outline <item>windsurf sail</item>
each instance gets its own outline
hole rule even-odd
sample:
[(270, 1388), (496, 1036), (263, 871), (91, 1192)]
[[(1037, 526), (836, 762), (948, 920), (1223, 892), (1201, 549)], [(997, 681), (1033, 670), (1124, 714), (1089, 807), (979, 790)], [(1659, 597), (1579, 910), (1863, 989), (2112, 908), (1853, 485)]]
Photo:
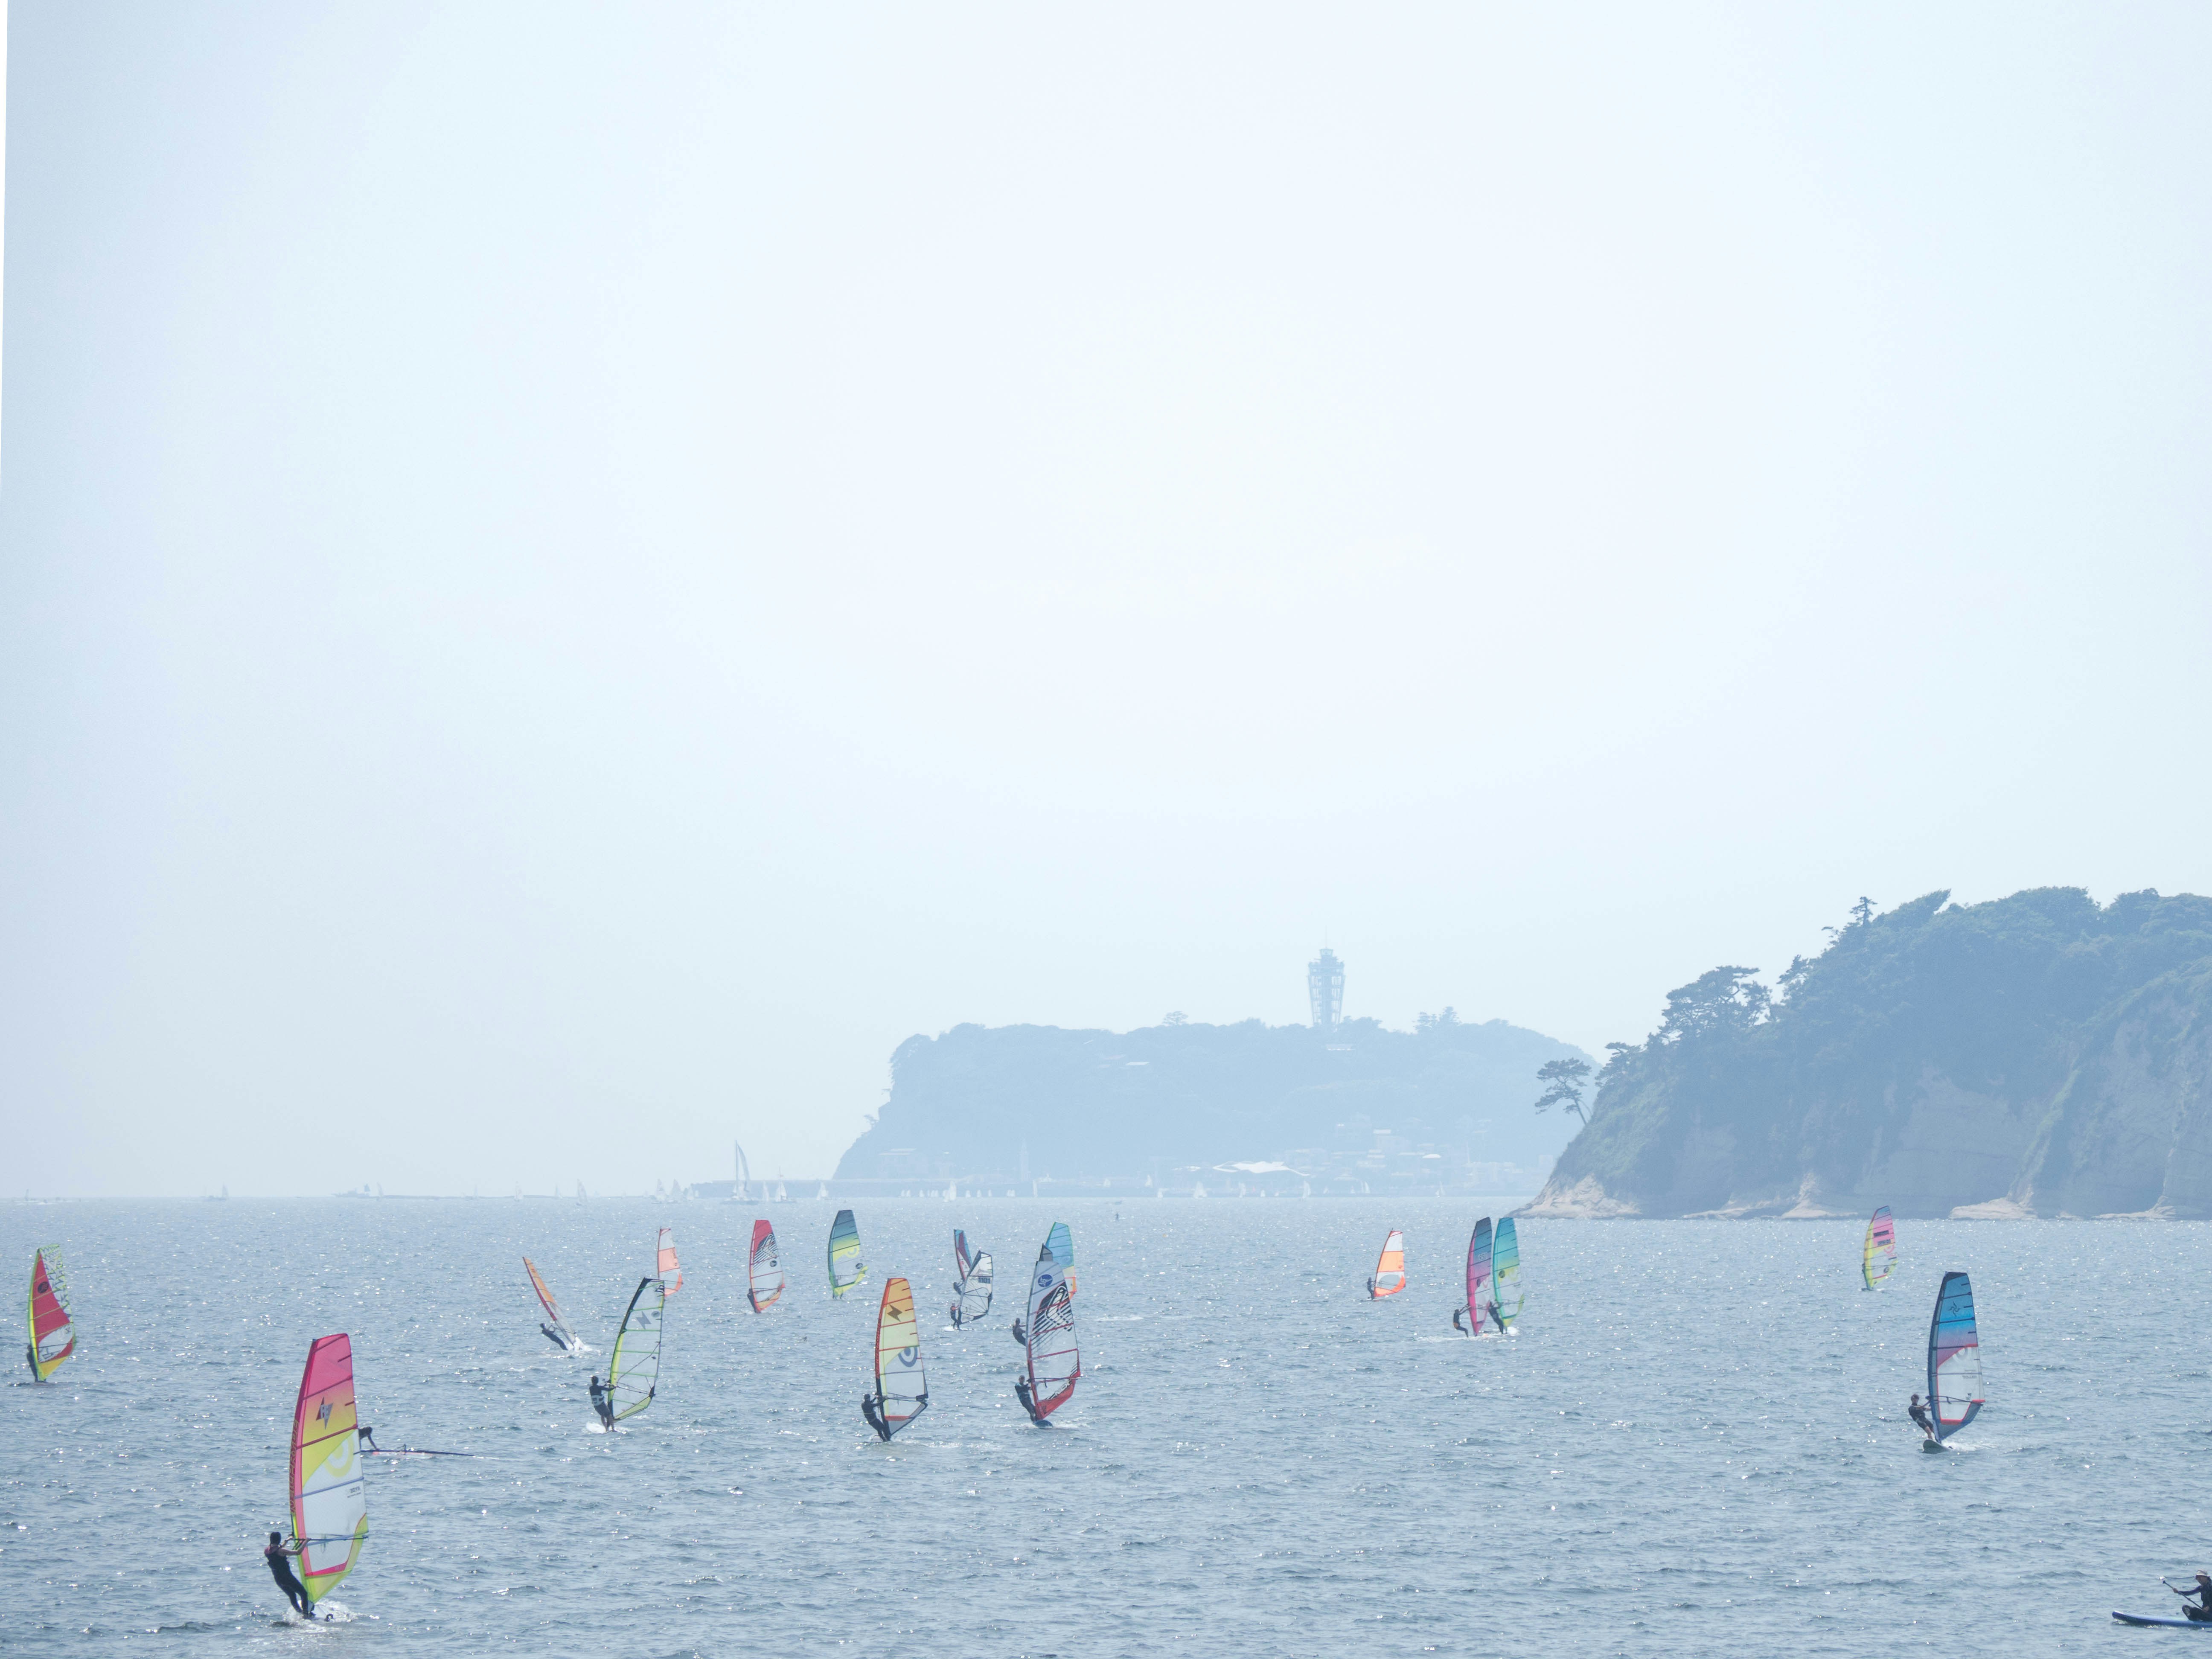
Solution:
[(1497, 1221), (1492, 1241), (1491, 1304), (1500, 1329), (1509, 1328), (1520, 1314), (1526, 1295), (1521, 1279), (1516, 1224), (1510, 1216)]
[(1066, 1281), (1066, 1270), (1048, 1249), (1041, 1252), (1031, 1277), (1024, 1328), (1031, 1409), (1037, 1419), (1046, 1418), (1071, 1398), (1081, 1373), (1073, 1316), (1073, 1295)]
[(665, 1319), (665, 1297), (660, 1279), (648, 1277), (641, 1279), (627, 1310), (610, 1360), (609, 1392), (612, 1401), (614, 1419), (618, 1421), (643, 1411), (653, 1398), (660, 1360)]
[(1928, 1352), (1928, 1395), (1937, 1440), (1943, 1441), (1971, 1423), (1984, 1402), (1976, 1316), (1968, 1273), (1954, 1270), (1944, 1273), (1931, 1320)]
[(971, 1251), (963, 1231), (956, 1230), (954, 1236), (956, 1269), (955, 1300), (950, 1312), (956, 1328), (988, 1316), (993, 1297), (994, 1267), (989, 1253)]
[(29, 1343), (28, 1361), (37, 1380), (45, 1382), (74, 1352), (76, 1340), (73, 1321), (67, 1306), (67, 1287), (58, 1247), (50, 1245), (35, 1250), (30, 1278), (27, 1309)]
[(893, 1276), (885, 1285), (878, 1314), (876, 1364), (878, 1405), (886, 1427), (892, 1435), (914, 1419), (928, 1404), (927, 1383), (920, 1351), (918, 1328), (912, 1292), (907, 1279)]
[(1406, 1285), (1403, 1233), (1394, 1228), (1386, 1237), (1375, 1271), (1369, 1283), (1370, 1298), (1378, 1299), (1399, 1293)]
[(1056, 1221), (1049, 1231), (1046, 1247), (1060, 1264), (1066, 1276), (1070, 1296), (1076, 1294), (1078, 1289), (1072, 1233), (1065, 1223)]
[(828, 1244), (828, 1268), (832, 1296), (840, 1297), (865, 1275), (857, 1228), (851, 1209), (839, 1209), (834, 1219)]
[(301, 1547), (298, 1576), (312, 1604), (327, 1595), (355, 1567), (368, 1529), (364, 1475), (357, 1448), (356, 1395), (349, 1335), (340, 1333), (315, 1340), (311, 1345), (298, 1394), (290, 1447), (289, 1482), (294, 1540)]
[(785, 1285), (785, 1275), (780, 1265), (775, 1234), (769, 1222), (763, 1218), (754, 1223), (749, 1261), (749, 1299), (755, 1312), (763, 1311), (781, 1296)]
[(1480, 1336), (1488, 1301), (1487, 1290), (1492, 1267), (1492, 1228), (1490, 1218), (1479, 1219), (1470, 1240), (1466, 1267), (1466, 1329), (1470, 1336)]
[(682, 1276), (674, 1244), (672, 1229), (663, 1228), (659, 1231), (656, 1275), (664, 1284), (664, 1296), (674, 1294), (682, 1288)]
[(1889, 1275), (1895, 1265), (1897, 1255), (1892, 1212), (1887, 1206), (1875, 1211), (1869, 1223), (1863, 1246), (1863, 1271), (1865, 1288), (1871, 1290), (1878, 1287)]
[(562, 1315), (550, 1289), (531, 1260), (526, 1256), (523, 1260), (526, 1270), (549, 1321), (552, 1333), (571, 1353), (580, 1352), (581, 1346)]

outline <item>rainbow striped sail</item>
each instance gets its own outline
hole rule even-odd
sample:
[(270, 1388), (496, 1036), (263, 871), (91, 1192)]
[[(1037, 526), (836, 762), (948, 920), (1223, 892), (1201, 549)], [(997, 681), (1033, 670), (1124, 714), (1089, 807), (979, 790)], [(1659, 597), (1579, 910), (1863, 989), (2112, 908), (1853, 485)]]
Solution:
[(1928, 1397), (1938, 1442), (1945, 1440), (1971, 1423), (1984, 1403), (1977, 1322), (1969, 1274), (1955, 1270), (1946, 1273), (1941, 1285), (1931, 1322), (1928, 1352)]
[(865, 1267), (860, 1258), (860, 1245), (853, 1212), (849, 1208), (839, 1210), (834, 1218), (828, 1245), (828, 1268), (832, 1296), (839, 1298), (865, 1275)]
[(1877, 1289), (1893, 1270), (1897, 1258), (1893, 1216), (1888, 1206), (1879, 1207), (1873, 1214), (1864, 1239), (1863, 1265), (1864, 1289)]

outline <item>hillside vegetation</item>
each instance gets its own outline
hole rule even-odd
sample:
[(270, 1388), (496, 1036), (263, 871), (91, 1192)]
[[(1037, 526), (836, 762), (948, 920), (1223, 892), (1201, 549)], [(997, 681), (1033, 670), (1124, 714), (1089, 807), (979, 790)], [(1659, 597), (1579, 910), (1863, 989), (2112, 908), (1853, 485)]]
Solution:
[(1328, 1032), (1297, 1025), (1170, 1024), (1123, 1033), (1025, 1025), (994, 1029), (966, 1024), (939, 1036), (910, 1037), (892, 1055), (892, 1090), (878, 1119), (840, 1161), (838, 1176), (1006, 1182), (1023, 1176), (1168, 1177), (1176, 1170), (1208, 1172), (1226, 1163), (1281, 1162), (1315, 1179), (1373, 1182), (1378, 1176), (1464, 1179), (1471, 1160), (1535, 1166), (1563, 1146), (1573, 1121), (1531, 1112), (1540, 1065), (1581, 1050), (1503, 1021), (1463, 1024), (1446, 1013), (1410, 1033), (1356, 1019)]
[(1746, 968), (1722, 966), (1669, 994), (1661, 1026), (1642, 1044), (1612, 1044), (1587, 1127), (1565, 1151), (1532, 1212), (1565, 1215), (1813, 1215), (1890, 1206), (1899, 1214), (2212, 1216), (2212, 900), (2135, 892), (2100, 907), (2081, 889), (2048, 888), (1962, 907), (1938, 891), (1878, 915), (1864, 902), (1817, 958), (1796, 960), (1769, 990)]

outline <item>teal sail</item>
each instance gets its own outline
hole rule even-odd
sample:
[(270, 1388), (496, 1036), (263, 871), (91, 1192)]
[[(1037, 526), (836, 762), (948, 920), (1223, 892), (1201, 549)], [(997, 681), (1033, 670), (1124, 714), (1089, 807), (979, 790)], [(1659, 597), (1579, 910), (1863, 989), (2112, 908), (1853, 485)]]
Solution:
[(1066, 1282), (1069, 1295), (1073, 1297), (1077, 1290), (1073, 1248), (1071, 1231), (1064, 1222), (1055, 1221), (1049, 1232), (1045, 1248), (1061, 1268)]
[(1517, 1234), (1514, 1220), (1509, 1217), (1498, 1221), (1493, 1237), (1492, 1260), (1492, 1313), (1500, 1329), (1510, 1329), (1520, 1313), (1525, 1298), (1517, 1246)]

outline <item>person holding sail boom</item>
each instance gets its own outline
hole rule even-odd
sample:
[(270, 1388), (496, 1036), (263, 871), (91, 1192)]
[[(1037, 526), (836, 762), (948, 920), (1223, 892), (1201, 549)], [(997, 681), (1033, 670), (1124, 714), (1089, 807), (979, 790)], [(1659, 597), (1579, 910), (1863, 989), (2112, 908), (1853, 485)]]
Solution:
[(879, 1405), (872, 1394), (864, 1392), (860, 1402), (861, 1413), (869, 1425), (882, 1441), (888, 1442), (892, 1437), (892, 1430), (884, 1421)]
[(271, 1530), (269, 1534), (269, 1544), (264, 1549), (264, 1559), (277, 1584), (293, 1609), (304, 1618), (313, 1620), (313, 1607), (303, 1586), (292, 1571), (288, 1558), (302, 1554), (305, 1545), (284, 1545), (280, 1531)]
[(600, 1419), (603, 1428), (611, 1431), (615, 1421), (611, 1396), (596, 1374), (590, 1378), (589, 1391), (592, 1402)]
[(1929, 1411), (1922, 1402), (1921, 1396), (1916, 1393), (1911, 1395), (1909, 1415), (1913, 1422), (1920, 1427), (1928, 1441), (1934, 1442), (1936, 1437)]
[(1043, 1429), (1049, 1429), (1054, 1426), (1048, 1419), (1037, 1413), (1032, 1395), (1026, 1378), (1017, 1377), (1013, 1386), (1018, 1400), (1035, 1426)]

